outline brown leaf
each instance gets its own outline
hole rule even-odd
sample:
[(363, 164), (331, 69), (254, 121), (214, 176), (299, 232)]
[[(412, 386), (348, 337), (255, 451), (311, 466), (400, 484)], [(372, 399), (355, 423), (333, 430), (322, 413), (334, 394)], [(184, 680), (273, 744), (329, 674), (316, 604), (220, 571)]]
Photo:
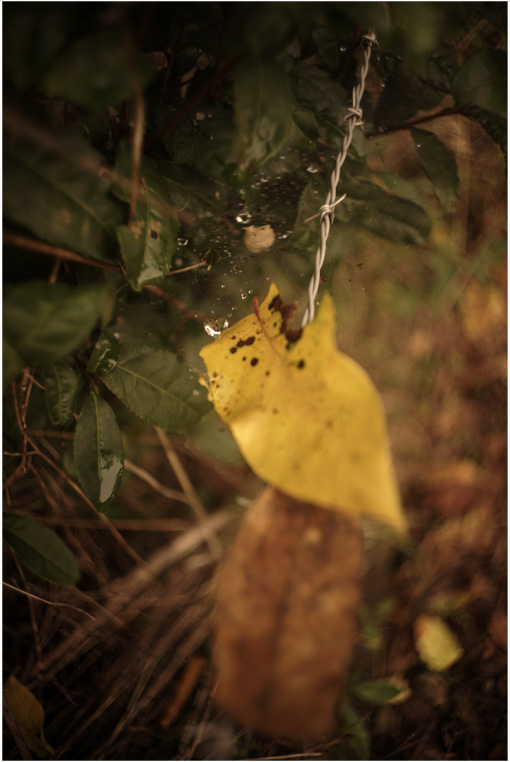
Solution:
[(359, 602), (363, 553), (362, 535), (357, 518), (295, 500), (269, 486), (252, 505), (223, 564), (218, 577), (215, 662), (219, 677), (214, 699), (234, 718), (244, 725), (271, 735), (305, 739), (327, 732), (332, 722), (334, 706), (349, 667), (356, 629), (356, 613)]

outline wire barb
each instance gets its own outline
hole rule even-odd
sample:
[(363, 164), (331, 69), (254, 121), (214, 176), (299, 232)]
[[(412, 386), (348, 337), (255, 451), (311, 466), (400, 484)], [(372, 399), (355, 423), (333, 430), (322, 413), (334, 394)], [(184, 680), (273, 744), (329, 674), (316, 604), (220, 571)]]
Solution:
[(336, 193), (340, 178), (341, 168), (345, 160), (352, 140), (354, 129), (363, 125), (363, 113), (360, 105), (364, 90), (372, 49), (378, 44), (374, 31), (370, 30), (361, 36), (361, 44), (363, 48), (364, 59), (360, 70), (359, 81), (352, 94), (352, 105), (348, 108), (344, 121), (346, 129), (341, 150), (337, 156), (336, 163), (330, 179), (330, 187), (325, 202), (320, 208), (318, 212), (307, 219), (305, 224), (320, 216), (320, 242), (316, 252), (314, 270), (308, 287), (308, 304), (304, 312), (301, 324), (302, 328), (314, 319), (315, 311), (315, 303), (320, 283), (320, 272), (325, 258), (327, 241), (331, 226), (334, 220), (334, 209), (346, 197), (346, 193), (340, 198), (336, 199)]
[(305, 224), (320, 216), (322, 221), (325, 215), (330, 215), (334, 212), (334, 208), (345, 199), (347, 194), (345, 192), (341, 197), (336, 200), (333, 204), (325, 204), (319, 208), (319, 212), (311, 216), (304, 221)]

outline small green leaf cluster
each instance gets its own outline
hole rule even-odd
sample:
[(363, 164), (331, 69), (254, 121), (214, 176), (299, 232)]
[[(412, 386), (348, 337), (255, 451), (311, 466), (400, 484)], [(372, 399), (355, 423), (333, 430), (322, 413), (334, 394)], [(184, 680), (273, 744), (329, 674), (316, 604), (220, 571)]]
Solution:
[[(203, 317), (215, 319), (221, 294), (245, 296), (265, 279), (267, 259), (248, 250), (242, 239), (246, 223), (271, 225), (276, 235), (270, 256), (297, 286), (318, 240), (318, 223), (305, 223), (324, 201), (332, 166), (345, 134), (344, 120), (360, 68), (360, 30), (373, 27), (379, 39), (364, 100), (364, 133), (358, 129), (341, 174), (347, 199), (335, 212), (341, 224), (364, 227), (391, 240), (420, 244), (427, 238), (432, 224), (420, 194), (399, 175), (372, 171), (368, 161), (389, 131), (411, 130), (421, 168), (445, 210), (449, 210), (457, 188), (456, 160), (437, 136), (419, 126), (418, 112), (438, 107), (474, 119), (504, 148), (506, 99), (503, 4), (411, 3), (211, 3), (53, 4), (11, 3), (5, 7), (4, 214), (5, 219), (4, 390), (17, 393), (30, 373), (44, 389), (46, 411), (33, 410), (48, 428), (74, 430), (74, 465), (87, 498), (102, 511), (115, 499), (123, 473), (123, 443), (118, 418), (123, 405), (139, 418), (177, 434), (187, 433), (210, 408), (197, 378), (197, 347), (204, 342)], [(43, 552), (50, 530), (40, 535), (17, 522), (6, 538), (32, 570), (57, 582), (76, 580), (75, 569), (68, 565), (66, 577), (50, 571)], [(476, 37), (481, 20), (492, 34)], [(458, 41), (467, 37), (471, 44), (460, 55)]]

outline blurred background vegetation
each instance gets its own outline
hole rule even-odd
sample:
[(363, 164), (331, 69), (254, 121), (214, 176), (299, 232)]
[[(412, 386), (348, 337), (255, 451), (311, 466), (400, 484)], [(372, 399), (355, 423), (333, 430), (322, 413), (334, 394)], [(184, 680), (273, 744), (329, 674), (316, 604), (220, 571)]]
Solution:
[[(235, 759), (297, 755), (305, 759), (506, 759), (506, 3), (201, 3), (4, 3), (4, 63), (4, 492), (7, 511), (4, 582), (4, 674), (27, 687), (44, 709), (46, 742), (20, 725), (12, 679), (6, 712), (5, 758), (58, 757), (65, 759)], [(252, 296), (263, 298), (273, 280), (287, 302), (297, 300), (303, 310), (318, 237), (318, 220), (304, 223), (325, 200), (361, 60), (360, 36), (372, 28), (377, 37), (363, 99), (364, 127), (356, 130), (338, 189), (348, 195), (336, 212), (322, 276), (338, 307), (338, 347), (366, 368), (383, 396), (395, 463), (414, 545), (406, 555), (383, 541), (381, 529), (367, 524), (365, 596), (349, 697), (339, 704), (336, 733), (305, 750), (234, 727), (214, 708), (209, 653), (214, 568), (260, 484), (245, 466), (235, 444), (201, 395), (194, 420), (172, 428), (172, 411), (155, 421), (145, 396), (114, 388), (108, 361), (118, 343), (160, 353), (186, 371), (183, 394), (191, 396), (204, 369), (197, 351), (218, 332), (252, 310)], [(77, 417), (85, 419), (91, 388), (101, 403), (124, 471), (103, 505), (72, 449)], [(456, 635), (464, 656), (447, 671), (434, 669), (416, 649), (416, 622), (423, 616), (439, 615)], [(72, 288), (74, 297), (59, 306), (50, 334), (29, 342), (43, 316), (48, 285)], [(396, 703), (354, 687), (376, 678), (400, 685)], [(66, 576), (63, 584), (48, 567), (55, 538)], [(136, 225), (148, 219), (157, 235), (140, 248)]]

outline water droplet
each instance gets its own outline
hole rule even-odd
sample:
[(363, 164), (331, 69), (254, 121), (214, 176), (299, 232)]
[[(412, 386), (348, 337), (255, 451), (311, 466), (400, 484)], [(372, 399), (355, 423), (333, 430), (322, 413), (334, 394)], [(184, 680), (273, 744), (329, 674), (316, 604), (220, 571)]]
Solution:
[(196, 396), (195, 397), (199, 395), (199, 390), (195, 389), (192, 392), (192, 396)]
[(252, 217), (252, 215), (246, 210), (241, 211), (236, 217), (236, 221), (241, 224), (245, 225), (249, 223), (251, 221)]
[(221, 318), (216, 320), (210, 319), (206, 320), (203, 325), (205, 330), (207, 334), (213, 338), (218, 338), (221, 334), (222, 331), (226, 329), (229, 325), (229, 320), (225, 318)]
[(347, 48), (345, 46), (341, 46), (340, 49), (341, 52), (345, 52)]
[(311, 173), (315, 173), (319, 172), (319, 168), (314, 165), (311, 165), (306, 168), (307, 173), (308, 172)]
[(188, 244), (188, 240), (187, 238), (179, 237), (178, 240), (178, 244), (181, 246), (185, 246)]
[(243, 300), (247, 299), (248, 295), (247, 293), (243, 292), (241, 294), (241, 299)]

